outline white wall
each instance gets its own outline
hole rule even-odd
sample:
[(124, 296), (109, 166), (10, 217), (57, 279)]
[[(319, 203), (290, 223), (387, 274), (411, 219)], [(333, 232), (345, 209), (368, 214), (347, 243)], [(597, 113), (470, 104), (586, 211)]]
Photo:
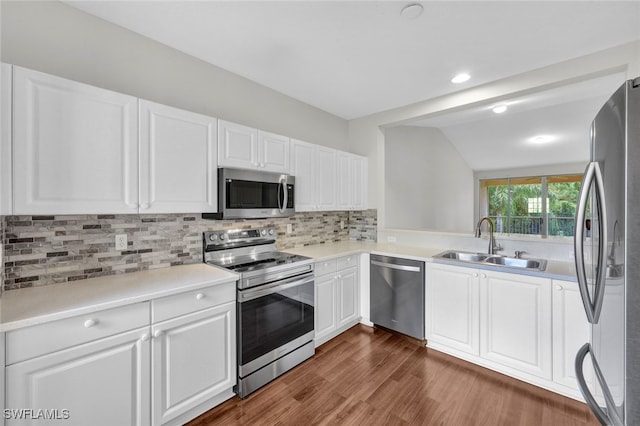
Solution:
[(185, 54), (125, 29), (92, 16), (57, 1), (0, 1), (1, 15), (1, 61), (18, 65), (184, 109), (240, 123), (314, 143), (346, 150), (348, 137), (348, 125), (347, 121)]
[(474, 179), (473, 172), (447, 138), (439, 129), (407, 126), (399, 126), (385, 130), (385, 197), (386, 227), (392, 228), (432, 230), (455, 232), (473, 232)]

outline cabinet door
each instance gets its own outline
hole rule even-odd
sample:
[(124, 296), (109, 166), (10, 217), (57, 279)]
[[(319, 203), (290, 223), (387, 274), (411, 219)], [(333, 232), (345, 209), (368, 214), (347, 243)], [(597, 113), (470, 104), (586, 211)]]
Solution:
[(355, 155), (352, 159), (352, 179), (351, 202), (353, 210), (366, 210), (368, 207), (368, 193), (367, 195), (368, 187), (368, 162), (367, 158)]
[[(590, 326), (585, 313), (577, 283), (573, 282), (553, 281), (553, 381), (578, 390), (577, 379), (575, 373), (575, 356), (582, 345), (590, 340)], [(585, 378), (589, 384), (593, 384), (593, 377), (589, 374), (592, 370), (589, 356), (585, 360)]]
[(315, 340), (318, 341), (335, 330), (337, 329), (336, 296), (335, 286), (336, 286), (335, 274), (319, 276), (315, 280), (315, 299), (316, 303), (315, 308)]
[(317, 210), (323, 211), (336, 210), (336, 151), (332, 149), (319, 146), (315, 147), (316, 174), (315, 176), (316, 182), (315, 189)]
[(11, 112), (12, 104), (12, 67), (8, 64), (2, 63), (0, 71), (0, 215), (11, 215), (13, 211), (12, 208), (12, 167), (11, 163), (12, 153), (11, 142), (12, 134)]
[(551, 283), (548, 279), (482, 271), (481, 278), (480, 308), (481, 312), (481, 356), (488, 359), (527, 373), (547, 379), (551, 379), (552, 350), (551, 319)]
[(353, 183), (352, 181), (353, 177), (352, 158), (351, 154), (343, 152), (338, 152), (336, 156), (337, 184), (336, 182), (336, 208), (339, 210), (351, 210), (353, 206), (352, 191), (353, 187)]
[(150, 425), (150, 362), (149, 327), (143, 328), (67, 349), (8, 366), (6, 370), (6, 409), (44, 409), (59, 410), (55, 414), (64, 420), (47, 421), (32, 419), (26, 421), (6, 420), (6, 425), (26, 425), (58, 424), (83, 426), (90, 425)]
[(315, 170), (316, 166), (315, 161), (315, 150), (313, 145), (301, 141), (291, 140), (291, 173), (295, 178), (295, 210), (300, 212), (316, 210), (316, 205), (315, 178), (316, 174)]
[(138, 213), (138, 181), (137, 98), (19, 67), (14, 67), (13, 141), (14, 157), (14, 214), (57, 214)]
[(337, 288), (338, 313), (337, 326), (339, 327), (357, 322), (359, 318), (358, 270), (357, 268), (350, 268), (338, 271)]
[(224, 305), (175, 318), (152, 326), (153, 340), (152, 352), (153, 378), (152, 424), (159, 425), (168, 422), (200, 404), (233, 387), (236, 383), (236, 356), (235, 301)]
[(266, 171), (289, 174), (290, 170), (289, 164), (290, 158), (290, 141), (288, 137), (283, 136), (262, 131), (258, 131), (259, 163), (259, 167)]
[(147, 101), (140, 100), (140, 213), (217, 212), (217, 174), (216, 119), (187, 111)]
[(258, 167), (258, 131), (256, 129), (222, 120), (218, 120), (218, 165), (222, 167), (248, 168), (253, 169)]
[(479, 355), (479, 272), (469, 268), (435, 264), (426, 264), (426, 320), (425, 329), (428, 342), (434, 342), (475, 355)]

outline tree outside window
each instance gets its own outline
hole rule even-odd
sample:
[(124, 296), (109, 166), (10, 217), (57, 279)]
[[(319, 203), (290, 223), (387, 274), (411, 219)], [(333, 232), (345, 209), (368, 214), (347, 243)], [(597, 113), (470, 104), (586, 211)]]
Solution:
[(496, 232), (515, 234), (549, 236), (573, 236), (575, 229), (575, 213), (582, 175), (555, 175), (482, 180), (480, 182), (480, 216), (488, 216), (493, 219), (496, 226)]

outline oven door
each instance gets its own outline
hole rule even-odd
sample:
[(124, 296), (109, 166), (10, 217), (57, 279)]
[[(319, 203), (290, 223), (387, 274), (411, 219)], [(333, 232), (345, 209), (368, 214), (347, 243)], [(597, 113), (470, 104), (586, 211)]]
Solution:
[(291, 351), (312, 340), (314, 336), (314, 274), (306, 274), (295, 277), (245, 290), (238, 290), (238, 346), (239, 376), (244, 377), (272, 362)]

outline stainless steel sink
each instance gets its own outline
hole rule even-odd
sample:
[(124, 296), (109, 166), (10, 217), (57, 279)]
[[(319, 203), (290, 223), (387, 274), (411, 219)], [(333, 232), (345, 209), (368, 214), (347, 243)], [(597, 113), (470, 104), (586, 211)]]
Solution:
[(461, 261), (466, 262), (481, 262), (489, 256), (485, 254), (452, 251), (448, 251), (435, 256), (439, 256), (442, 258)]
[(479, 253), (465, 252), (463, 251), (449, 250), (433, 256), (435, 258), (453, 262), (474, 263), (472, 264), (498, 266), (508, 268), (543, 271), (546, 267), (547, 261), (543, 259), (527, 259)]
[(544, 266), (546, 266), (546, 261), (541, 260), (537, 259), (526, 259), (509, 257), (497, 256), (493, 256), (485, 259), (485, 263), (487, 263), (509, 267), (529, 269), (544, 270)]

